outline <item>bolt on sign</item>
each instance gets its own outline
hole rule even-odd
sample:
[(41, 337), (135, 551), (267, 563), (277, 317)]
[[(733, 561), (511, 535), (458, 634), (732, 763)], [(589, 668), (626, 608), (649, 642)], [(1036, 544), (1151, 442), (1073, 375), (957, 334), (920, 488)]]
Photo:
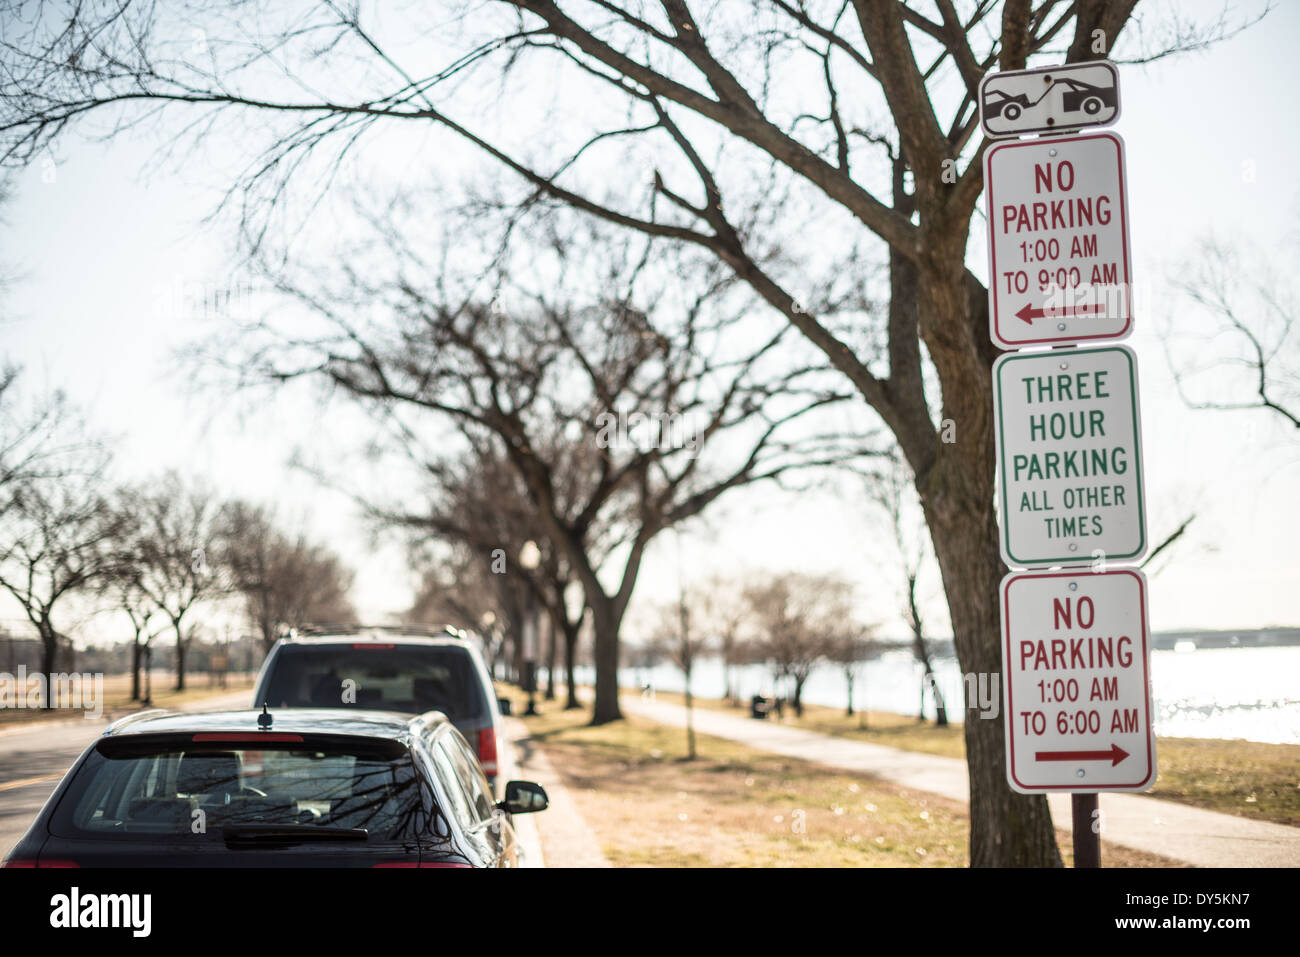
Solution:
[(1018, 71), (1006, 71), (988, 74), (979, 86), (980, 121), (983, 130), (988, 137), (1001, 137), (1035, 133), (1064, 132), (1074, 126), (1108, 126), (1119, 118), (1120, 109), (1118, 68), (1112, 62), (1103, 60)]
[(1131, 331), (1131, 270), (1124, 147), (1119, 135), (1105, 132), (1076, 136), (1003, 142), (990, 147), (984, 156), (989, 232), (990, 336), (1002, 348), (1126, 338)]
[(1003, 665), (1009, 786), (1021, 793), (1062, 790), (1084, 793), (1111, 790), (1146, 790), (1154, 784), (1157, 770), (1151, 716), (1146, 579), (1137, 569), (1118, 569), (1099, 573), (1061, 571), (1045, 573), (1012, 572), (1001, 582)]
[(994, 364), (995, 431), (998, 456), (1001, 554), (1010, 567), (1137, 561), (1147, 550), (1136, 358), (1130, 348), (1117, 346), (1003, 354)]

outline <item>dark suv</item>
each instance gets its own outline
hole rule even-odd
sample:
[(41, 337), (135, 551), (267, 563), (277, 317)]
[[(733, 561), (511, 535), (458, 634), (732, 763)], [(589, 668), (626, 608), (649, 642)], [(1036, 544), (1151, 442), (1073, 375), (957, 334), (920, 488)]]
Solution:
[(490, 676), (479, 651), (468, 640), (449, 632), (436, 637), (391, 635), (377, 629), (363, 629), (354, 633), (281, 639), (271, 650), (261, 669), (253, 701), (254, 708), (349, 708), (394, 711), (413, 715), (436, 710), (445, 715), (472, 745), (495, 794), (502, 720)]
[(545, 809), (545, 790), (530, 782), (509, 782), (505, 800), (497, 804), (467, 742), (440, 713), (413, 717), (387, 712), (296, 709), (272, 715), (243, 711), (194, 715), (151, 710), (116, 721), (83, 753), (5, 861), (4, 867), (473, 867), (518, 865), (521, 853), (510, 815)]

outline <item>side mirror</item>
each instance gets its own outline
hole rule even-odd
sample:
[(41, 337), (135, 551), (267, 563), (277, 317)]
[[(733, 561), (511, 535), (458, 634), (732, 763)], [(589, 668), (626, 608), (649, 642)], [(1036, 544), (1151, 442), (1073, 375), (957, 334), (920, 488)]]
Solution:
[(548, 797), (543, 787), (533, 782), (523, 781), (509, 781), (505, 787), (505, 798), (497, 806), (513, 815), (540, 811), (548, 808)]
[(497, 701), (499, 709), (501, 715), (506, 716), (512, 715), (512, 702), (510, 698), (498, 697)]

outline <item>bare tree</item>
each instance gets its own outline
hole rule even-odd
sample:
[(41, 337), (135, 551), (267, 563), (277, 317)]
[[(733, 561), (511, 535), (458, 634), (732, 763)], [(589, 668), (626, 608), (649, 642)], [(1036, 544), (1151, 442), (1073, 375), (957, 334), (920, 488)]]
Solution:
[[(802, 470), (847, 462), (868, 451), (871, 437), (816, 426), (813, 413), (849, 399), (816, 362), (805, 364), (789, 344), (789, 327), (754, 319), (744, 290), (709, 266), (684, 303), (661, 296), (651, 303), (643, 286), (669, 268), (680, 288), (693, 264), (649, 250), (608, 254), (609, 247), (582, 240), (561, 247), (558, 279), (516, 290), (512, 308), (451, 295), (454, 276), (435, 274), (427, 289), (415, 275), (410, 246), (392, 232), (383, 236), (394, 279), (349, 265), (341, 271), (341, 287), (328, 290), (279, 280), (323, 325), (311, 334), (259, 324), (246, 339), (249, 354), (228, 361), (245, 380), (278, 383), (305, 376), (320, 379), (372, 408), (387, 422), (399, 421), (408, 453), (433, 423), (451, 424), (478, 458), (498, 454), (524, 490), (535, 523), (581, 585), (595, 631), (596, 685), (593, 722), (619, 719), (617, 674), (620, 628), (649, 542), (662, 531), (698, 514), (732, 488), (783, 479)], [(580, 280), (603, 280), (606, 297), (584, 302)], [(445, 447), (446, 427), (426, 446)], [(378, 322), (364, 319), (378, 303), (384, 314)], [(440, 457), (422, 463), (432, 473), (442, 468)]]
[(738, 689), (734, 681), (734, 669), (752, 662), (753, 651), (746, 625), (750, 612), (739, 580), (715, 575), (698, 588), (689, 590), (690, 609), (696, 630), (709, 640), (714, 651), (719, 655), (724, 671), (725, 697), (734, 703), (738, 697)]
[[(10, 505), (0, 519), (0, 587), (18, 602), (42, 641), (42, 668), (47, 678), (55, 672), (60, 635), (55, 619), (56, 608), (63, 606), (70, 595), (88, 590), (117, 570), (121, 556), (114, 546), (121, 532), (103, 492), (105, 457), (93, 466), (62, 475), (26, 479), (9, 491)], [(52, 696), (47, 694), (43, 706), (54, 707)]]
[[(1146, 26), (1133, 48), (1113, 52), (1138, 0), (937, 0), (929, 14), (899, 0), (760, 1), (712, 6), (701, 19), (684, 0), (647, 5), (599, 1), (570, 12), (552, 0), (519, 0), (478, 11), (450, 54), (441, 43), (403, 63), (408, 40), (463, 17), (432, 8), (430, 24), (405, 20), (387, 27), (359, 5), (309, 4), (268, 16), (251, 37), (246, 4), (230, 0), (187, 16), (163, 15), (155, 3), (76, 3), (65, 16), (47, 16), (38, 4), (18, 4), (10, 20), (19, 26), (0, 45), (0, 160), (28, 163), (71, 125), (103, 117), (112, 131), (189, 110), (183, 130), (202, 140), (225, 118), (257, 116), (265, 120), (244, 173), (233, 184), (245, 237), (260, 245), (297, 176), (315, 197), (361, 140), (384, 124), (436, 129), (480, 152), (525, 186), (516, 212), (557, 203), (628, 230), (696, 247), (717, 258), (825, 356), (889, 428), (913, 471), (943, 579), (963, 670), (991, 673), (999, 669), (997, 586), (1002, 574), (995, 515), (991, 364), (997, 353), (987, 337), (987, 289), (965, 266), (967, 240), (983, 181), (975, 104), (979, 80), (991, 70), (1107, 56), (1148, 63), (1179, 50), (1200, 49), (1239, 28), (1224, 15), (1203, 28), (1182, 17)], [(971, 861), (976, 866), (1061, 864), (1046, 800), (1007, 788), (1003, 734), (992, 722), (967, 722), (965, 730), (971, 785)], [(867, 336), (860, 315), (835, 315), (836, 290), (860, 280), (859, 257), (827, 256), (827, 247), (859, 251), (860, 239), (889, 267), (887, 306)], [(584, 104), (559, 124), (543, 111), (530, 119), (484, 99), (537, 87), (539, 74), (562, 84), (566, 102)], [(598, 634), (598, 672), (609, 676), (622, 589), (602, 602), (584, 571)], [(736, 220), (754, 195), (795, 196), (798, 214)], [(598, 717), (617, 716), (616, 693), (598, 679)], [(944, 420), (956, 424), (957, 442), (940, 442), (937, 431)], [(922, 381), (931, 362), (941, 388), (928, 396)], [(191, 29), (205, 24), (197, 56)], [(775, 254), (794, 235), (800, 249)]]
[(885, 517), (901, 566), (902, 616), (907, 623), (911, 634), (913, 652), (922, 669), (918, 721), (925, 721), (925, 702), (927, 689), (933, 694), (937, 727), (945, 727), (949, 724), (944, 697), (934, 674), (917, 592), (918, 580), (926, 555), (926, 544), (922, 529), (912, 527), (909, 505), (915, 499), (914, 482), (906, 462), (896, 455), (885, 460), (881, 468), (866, 477), (868, 500), (877, 506)]
[(125, 491), (123, 500), (136, 530), (130, 547), (138, 574), (138, 586), (166, 618), (176, 637), (176, 691), (185, 690), (185, 655), (192, 632), (185, 629), (186, 618), (197, 604), (230, 593), (229, 576), (222, 559), (222, 505), (212, 491), (201, 483), (188, 483), (172, 471), (151, 485)]
[(245, 503), (231, 503), (224, 511), (223, 525), (219, 532), (222, 539), (222, 557), (227, 566), (233, 588), (243, 597), (248, 617), (259, 632), (264, 650), (268, 650), (286, 630), (312, 623), (344, 624), (355, 621), (356, 613), (348, 598), (354, 575), (335, 553), (302, 537), (290, 538), (276, 528), (268, 511)]
[(89, 434), (79, 414), (60, 389), (41, 394), (23, 388), (22, 371), (18, 366), (6, 365), (0, 367), (0, 518), (14, 503), (14, 496), (25, 483), (40, 483), (73, 475), (85, 475), (103, 470), (103, 443)]
[(692, 678), (695, 665), (700, 656), (709, 652), (713, 646), (708, 637), (694, 628), (690, 609), (693, 604), (684, 588), (676, 603), (659, 607), (657, 619), (648, 643), (648, 660), (661, 658), (672, 662), (683, 673), (686, 717), (687, 747), (687, 760), (695, 760), (697, 756), (696, 739), (694, 728)]
[(1173, 283), (1197, 308), (1179, 310), (1176, 323), (1171, 322), (1163, 337), (1166, 354), (1182, 399), (1192, 408), (1220, 410), (1265, 409), (1296, 429), (1300, 429), (1300, 323), (1296, 323), (1298, 305), (1289, 271), (1281, 270), (1259, 252), (1212, 237), (1201, 242), (1192, 261), (1180, 268)]
[[(869, 659), (878, 655), (882, 646), (871, 637), (872, 628), (861, 626), (850, 619), (839, 624), (837, 629), (827, 637), (826, 659), (840, 667), (846, 682), (846, 717), (854, 716), (854, 689), (859, 670)], [(867, 709), (862, 707), (858, 709), (860, 719), (859, 728), (867, 727)]]
[[(446, 581), (434, 571), (426, 582), (441, 591), (441, 602), (463, 620), (478, 618), (488, 609), (507, 631), (517, 651), (521, 650), (522, 620), (530, 595), (544, 610), (551, 626), (547, 684), (554, 686), (556, 635), (562, 638), (567, 688), (566, 710), (580, 707), (576, 692), (576, 651), (584, 610), (573, 594), (581, 587), (566, 554), (552, 544), (541, 524), (523, 481), (502, 451), (499, 440), (491, 437), (484, 441), (471, 440), (469, 451), (457, 459), (423, 462), (430, 502), (422, 509), (366, 501), (367, 512), (383, 526), (401, 528), (410, 535), (413, 554), (419, 555), (432, 540), (451, 543), (458, 570)], [(589, 443), (566, 443), (557, 435), (547, 444), (546, 461), (556, 462), (556, 489), (558, 508), (567, 512), (575, 503), (575, 492), (587, 470), (580, 460)], [(609, 550), (611, 540), (600, 527), (601, 516), (593, 521), (587, 540), (593, 557)], [(527, 541), (539, 546), (539, 566), (529, 571), (516, 560)], [(416, 565), (428, 565), (428, 559), (416, 557)], [(461, 587), (457, 576), (464, 576), (468, 587)]]
[(130, 548), (133, 537), (128, 518), (117, 501), (112, 505), (123, 522), (114, 545), (122, 559), (113, 572), (99, 583), (100, 597), (107, 599), (110, 608), (126, 617), (132, 629), (131, 646), (132, 700), (149, 702), (151, 695), (142, 688), (141, 673), (152, 657), (152, 642), (163, 632), (163, 627), (154, 627), (161, 612), (140, 586), (140, 572), (135, 563), (136, 557)]
[(802, 696), (804, 685), (814, 669), (828, 656), (835, 636), (842, 634), (853, 619), (852, 586), (845, 581), (829, 576), (798, 573), (783, 573), (746, 588), (745, 595), (758, 636), (755, 645), (755, 655), (771, 663), (778, 677), (793, 681), (792, 704), (798, 717), (803, 715)]

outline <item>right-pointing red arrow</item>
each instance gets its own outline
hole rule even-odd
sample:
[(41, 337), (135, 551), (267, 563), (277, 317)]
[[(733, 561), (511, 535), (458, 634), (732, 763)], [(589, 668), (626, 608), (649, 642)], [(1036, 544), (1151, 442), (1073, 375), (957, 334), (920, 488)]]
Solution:
[(1112, 744), (1111, 748), (1107, 750), (1091, 751), (1040, 751), (1035, 753), (1036, 761), (1073, 761), (1110, 760), (1113, 766), (1117, 765), (1130, 755), (1116, 744)]

